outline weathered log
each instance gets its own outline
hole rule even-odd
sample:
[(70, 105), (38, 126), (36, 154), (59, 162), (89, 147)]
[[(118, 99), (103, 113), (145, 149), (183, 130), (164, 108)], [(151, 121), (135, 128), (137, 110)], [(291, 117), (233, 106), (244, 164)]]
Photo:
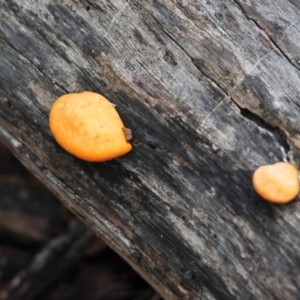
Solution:
[[(299, 94), (300, 90), (300, 7), (297, 1), (270, 0), (246, 1), (242, 0), (208, 1), (132, 0), (32, 1), (10, 0), (0, 2), (0, 128), (1, 136), (24, 164), (37, 176), (78, 216), (126, 260), (167, 299), (298, 299), (300, 292), (300, 205), (298, 200), (284, 206), (275, 206), (261, 200), (253, 191), (251, 185), (251, 175), (256, 166), (287, 159), (299, 167), (300, 161), (300, 122)], [(134, 131), (134, 150), (128, 156), (105, 163), (87, 163), (70, 156), (55, 143), (48, 129), (48, 111), (55, 98), (67, 92), (77, 92), (89, 90), (103, 94), (115, 104), (126, 126)]]

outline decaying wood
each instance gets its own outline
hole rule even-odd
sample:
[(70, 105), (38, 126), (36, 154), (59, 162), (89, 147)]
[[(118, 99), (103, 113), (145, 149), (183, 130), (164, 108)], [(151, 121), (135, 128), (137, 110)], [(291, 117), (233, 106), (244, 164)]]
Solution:
[[(127, 261), (167, 299), (298, 299), (300, 292), (300, 204), (298, 199), (287, 206), (276, 206), (264, 202), (252, 191), (251, 174), (257, 166), (282, 160), (287, 158), (299, 167), (300, 161), (300, 98), (300, 7), (297, 1), (269, 0), (199, 1), (143, 0), (30, 1), (11, 0), (0, 3), (0, 130), (2, 137), (24, 164), (33, 172), (73, 211)], [(63, 151), (54, 141), (48, 129), (48, 112), (55, 98), (65, 93), (89, 90), (103, 94), (115, 104), (127, 128), (132, 128), (134, 149), (130, 154), (110, 162), (98, 164), (80, 161)]]
[[(160, 299), (158, 295), (120, 258), (113, 253), (102, 240), (94, 236), (84, 248), (78, 245), (78, 241), (84, 245), (86, 238), (85, 232), (89, 237), (91, 230), (86, 230), (80, 225), (72, 225), (69, 231), (65, 233), (66, 224), (76, 220), (75, 216), (70, 213), (51, 193), (20, 164), (7, 148), (0, 144), (0, 163), (0, 299), (45, 299), (62, 299), (82, 300), (83, 294), (85, 299), (93, 300), (106, 299), (120, 299), (149, 300)], [(69, 250), (76, 254), (71, 257), (67, 255)], [(48, 241), (56, 234), (53, 241)], [(82, 255), (83, 259), (76, 259)]]

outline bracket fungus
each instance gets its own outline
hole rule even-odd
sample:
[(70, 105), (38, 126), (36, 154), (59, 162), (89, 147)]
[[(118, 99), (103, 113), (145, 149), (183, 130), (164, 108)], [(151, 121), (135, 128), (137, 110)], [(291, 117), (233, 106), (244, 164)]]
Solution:
[(299, 191), (299, 187), (298, 170), (294, 166), (289, 163), (279, 162), (272, 165), (265, 165), (260, 167), (254, 172), (252, 180), (253, 186), (256, 192), (264, 199), (270, 202), (279, 204), (283, 204), (291, 201), (298, 195)]
[(131, 136), (131, 131), (125, 127), (119, 115), (111, 102), (99, 94), (91, 92), (85, 92), (81, 93), (73, 93), (64, 95), (58, 98), (54, 103), (51, 109), (49, 119), (50, 130), (58, 143), (63, 148), (68, 152), (81, 159), (92, 162), (101, 162), (113, 159), (123, 155), (131, 151), (132, 147), (127, 138)]

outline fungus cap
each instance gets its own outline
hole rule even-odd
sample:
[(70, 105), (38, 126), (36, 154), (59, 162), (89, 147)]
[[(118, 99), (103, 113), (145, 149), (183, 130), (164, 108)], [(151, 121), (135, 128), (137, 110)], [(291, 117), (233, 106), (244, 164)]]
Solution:
[(58, 143), (68, 152), (81, 159), (92, 162), (100, 162), (110, 160), (128, 153), (132, 148), (131, 144), (127, 142), (124, 132), (124, 125), (119, 115), (113, 105), (104, 97), (96, 93), (90, 92), (84, 92), (82, 93), (73, 93), (64, 95), (58, 98), (54, 103), (51, 109), (49, 119), (50, 130)]
[(286, 203), (294, 199), (298, 195), (299, 191), (299, 187), (298, 170), (294, 166), (289, 163), (279, 162), (272, 165), (265, 165), (260, 167), (254, 172), (252, 180), (253, 186), (256, 192), (264, 199), (270, 202), (281, 204)]

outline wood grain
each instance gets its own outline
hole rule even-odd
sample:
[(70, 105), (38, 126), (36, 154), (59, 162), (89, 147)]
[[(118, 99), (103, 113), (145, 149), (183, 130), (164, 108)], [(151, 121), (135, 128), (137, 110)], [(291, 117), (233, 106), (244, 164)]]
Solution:
[[(299, 68), (300, 26), (300, 6), (295, 0), (254, 1), (248, 0), (234, 1), (134, 0), (30, 1), (10, 0), (0, 3), (0, 130), (2, 137), (24, 164), (33, 172), (74, 212), (125, 259), (167, 299), (296, 299), (300, 293), (300, 233), (300, 208), (299, 199), (286, 206), (276, 206), (264, 202), (252, 191), (251, 174), (257, 166), (282, 160), (288, 158), (298, 166), (300, 162), (299, 116), (300, 72)], [(58, 96), (68, 92), (77, 92), (87, 90), (101, 93), (115, 104), (126, 126), (132, 129), (134, 137), (134, 151), (127, 156), (107, 163), (95, 164), (80, 161), (67, 154), (55, 143), (48, 129), (48, 116), (51, 105)]]

